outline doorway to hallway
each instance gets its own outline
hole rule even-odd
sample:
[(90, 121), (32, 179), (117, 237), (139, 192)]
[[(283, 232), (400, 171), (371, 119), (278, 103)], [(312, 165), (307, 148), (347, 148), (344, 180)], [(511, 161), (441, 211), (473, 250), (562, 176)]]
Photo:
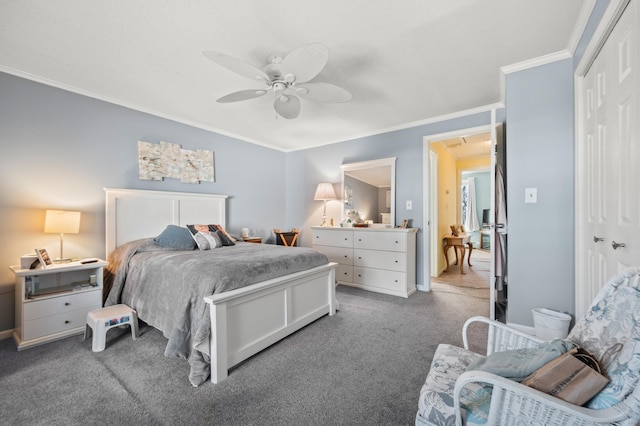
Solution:
[[(495, 269), (496, 241), (495, 222), (496, 192), (496, 140), (502, 137), (502, 124), (490, 125), (424, 137), (424, 177), (425, 199), (428, 204), (425, 208), (426, 218), (425, 246), (430, 248), (425, 257), (425, 275), (430, 279), (426, 290), (443, 291), (466, 294), (476, 297), (489, 305), (491, 317), (504, 321), (506, 309), (506, 288), (496, 289)], [(470, 261), (473, 266), (468, 267), (466, 257), (463, 275), (458, 267), (447, 266), (443, 250), (444, 237), (451, 235), (450, 225), (465, 225), (465, 231), (471, 238), (473, 248)], [(486, 174), (485, 199), (469, 200), (469, 190), (478, 195), (475, 183), (482, 173)], [(496, 296), (504, 296), (504, 304), (496, 304)], [(455, 262), (455, 256), (449, 256), (450, 263)], [(476, 217), (469, 221), (469, 213)]]

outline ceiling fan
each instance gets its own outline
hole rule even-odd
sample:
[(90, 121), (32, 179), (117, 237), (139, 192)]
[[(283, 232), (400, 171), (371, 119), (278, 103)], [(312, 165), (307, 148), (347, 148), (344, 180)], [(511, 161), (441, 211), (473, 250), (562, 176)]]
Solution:
[(309, 101), (327, 103), (348, 102), (352, 97), (351, 93), (344, 89), (332, 84), (321, 82), (309, 82), (320, 73), (328, 61), (329, 49), (320, 43), (313, 43), (297, 48), (286, 55), (278, 54), (272, 54), (267, 57), (267, 64), (261, 69), (242, 60), (214, 51), (204, 51), (203, 54), (217, 64), (242, 76), (264, 83), (265, 87), (260, 89), (250, 89), (234, 92), (216, 99), (218, 103), (227, 103), (247, 100), (263, 96), (270, 92), (274, 93), (274, 108), (278, 115), (286, 119), (292, 119), (297, 117), (301, 108), (298, 96)]

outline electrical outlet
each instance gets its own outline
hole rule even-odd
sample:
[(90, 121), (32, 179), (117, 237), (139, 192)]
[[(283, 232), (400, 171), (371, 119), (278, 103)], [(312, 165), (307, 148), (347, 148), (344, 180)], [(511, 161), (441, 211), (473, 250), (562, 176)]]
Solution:
[(526, 188), (525, 191), (525, 203), (537, 203), (537, 188)]
[(407, 200), (406, 203), (406, 210), (412, 210), (412, 202), (411, 200)]

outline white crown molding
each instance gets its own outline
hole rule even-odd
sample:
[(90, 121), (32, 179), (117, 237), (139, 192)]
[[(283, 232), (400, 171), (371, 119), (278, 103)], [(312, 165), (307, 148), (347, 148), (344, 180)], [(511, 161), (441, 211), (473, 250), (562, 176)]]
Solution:
[(573, 29), (572, 34), (567, 46), (567, 50), (571, 53), (572, 57), (574, 55), (578, 44), (586, 28), (586, 26), (592, 13), (597, 1), (595, 0), (584, 0), (584, 4), (580, 11), (580, 14)]
[(219, 134), (225, 136), (283, 152), (283, 149), (260, 141), (254, 140), (199, 123), (190, 121), (183, 118), (160, 112), (149, 108), (145, 108), (135, 104), (106, 96), (84, 89), (54, 80), (46, 78), (2, 65), (0, 65), (0, 72), (2, 72), (57, 88), (84, 96), (99, 100), (155, 116)]
[(609, 34), (622, 14), (630, 0), (611, 0), (598, 25), (575, 71), (575, 76), (584, 76), (588, 71), (592, 63), (605, 42)]

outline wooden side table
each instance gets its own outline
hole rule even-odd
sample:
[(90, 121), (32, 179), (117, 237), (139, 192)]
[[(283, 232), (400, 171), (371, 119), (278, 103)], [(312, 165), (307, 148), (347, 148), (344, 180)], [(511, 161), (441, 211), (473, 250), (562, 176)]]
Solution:
[(260, 237), (242, 237), (243, 241), (251, 243), (258, 243), (258, 244), (262, 243), (262, 238)]
[[(453, 247), (456, 257), (456, 265), (459, 262), (461, 274), (465, 274), (464, 269), (465, 245), (469, 247), (468, 262), (469, 267), (472, 267), (470, 260), (473, 246), (470, 240), (471, 235), (461, 234), (457, 236), (449, 235), (444, 236), (443, 240), (444, 252), (446, 263), (446, 267), (445, 271), (449, 271), (449, 263), (448, 252), (450, 247)], [(458, 257), (458, 249), (461, 253), (460, 260)]]

